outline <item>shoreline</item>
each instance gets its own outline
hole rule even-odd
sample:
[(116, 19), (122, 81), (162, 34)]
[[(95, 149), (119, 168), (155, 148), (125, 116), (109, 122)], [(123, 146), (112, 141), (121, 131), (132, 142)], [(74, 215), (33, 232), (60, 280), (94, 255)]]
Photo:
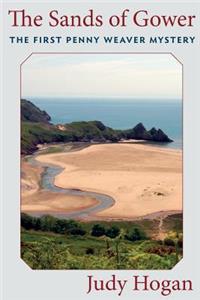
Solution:
[[(41, 186), (38, 190), (37, 197), (39, 193), (45, 192), (52, 196), (58, 194), (65, 197), (69, 197), (71, 202), (77, 199), (82, 199), (82, 203), (80, 203), (78, 207), (64, 207), (58, 210), (52, 209), (39, 210), (38, 206), (39, 207), (44, 204), (44, 201), (37, 206), (36, 207), (32, 200), (32, 207), (31, 204), (22, 204), (22, 211), (31, 215), (40, 216), (48, 213), (55, 216), (62, 216), (65, 218), (81, 218), (85, 219), (90, 214), (114, 205), (114, 200), (110, 196), (92, 191), (88, 191), (82, 190), (78, 188), (67, 189), (62, 187), (57, 186), (54, 182), (55, 180), (55, 176), (60, 174), (64, 169), (64, 168), (53, 163), (43, 165), (37, 161), (37, 154), (34, 154), (34, 156), (28, 157), (32, 167), (38, 167), (44, 171), (40, 173)], [(78, 150), (85, 149), (88, 145), (84, 147), (79, 145), (79, 146), (68, 150), (68, 152), (75, 152)], [(31, 206), (31, 210), (27, 208)], [(48, 200), (47, 206), (48, 207), (49, 202)], [(87, 201), (85, 204), (85, 200)]]
[[(144, 150), (144, 148), (151, 148), (151, 152), (154, 153), (154, 152), (162, 154), (167, 152), (167, 155), (170, 155), (171, 152), (174, 155), (179, 155), (181, 154), (181, 150), (172, 149), (168, 149), (160, 147), (151, 147), (148, 145), (139, 145), (140, 148)], [(39, 155), (40, 159), (42, 159), (42, 157), (50, 158), (51, 162), (63, 168), (67, 168), (69, 172), (72, 171), (69, 164), (67, 165), (62, 162), (61, 163), (58, 159), (56, 162), (54, 160), (52, 161), (52, 158), (56, 156), (57, 158), (62, 156), (64, 155), (65, 157), (66, 153), (63, 152), (54, 154)], [(107, 190), (100, 189), (90, 188), (85, 186), (84, 189), (82, 186), (81, 188), (77, 186), (69, 185), (66, 187), (65, 185), (64, 188), (78, 189), (77, 188), (85, 191), (85, 190), (93, 192), (97, 192), (106, 194), (112, 197), (116, 200), (115, 194), (111, 194), (111, 192), (108, 193)], [(94, 218), (100, 219), (98, 218), (106, 219), (104, 218), (110, 219), (114, 219), (119, 218), (119, 219), (123, 218), (127, 219), (139, 218), (136, 216), (121, 216), (121, 214), (117, 215), (115, 212), (115, 216), (107, 214), (106, 216), (102, 215), (104, 213), (102, 212), (94, 216), (91, 216), (92, 220)], [(67, 155), (74, 153), (80, 153), (85, 150), (83, 149), (88, 149), (92, 147), (97, 147), (101, 145), (107, 146), (108, 145), (121, 145), (125, 143), (119, 144), (121, 143), (111, 144), (106, 143), (104, 144), (92, 144), (91, 147), (82, 149), (82, 150), (74, 152), (75, 151), (69, 151)], [(138, 217), (143, 217), (148, 216), (148, 218), (153, 214), (157, 213), (158, 215), (161, 211), (162, 210), (158, 210), (151, 213), (147, 213), (142, 216)], [(62, 171), (55, 179), (55, 184), (60, 187), (62, 188), (62, 185), (58, 184), (57, 179), (57, 177), (62, 177), (62, 173), (66, 171)], [(174, 210), (168, 209), (164, 209), (164, 214), (168, 211), (174, 211)], [(177, 211), (181, 212), (183, 210), (179, 209), (175, 209), (176, 212)], [(136, 145), (134, 144), (129, 144), (132, 145)]]
[[(145, 215), (143, 216), (130, 218), (130, 217), (110, 217), (104, 217), (90, 216), (86, 219), (87, 218), (77, 217), (73, 219), (79, 221), (86, 223), (88, 223), (96, 221), (109, 222), (132, 222), (136, 221), (153, 220), (157, 220), (164, 219), (170, 216), (180, 215), (184, 215), (182, 210), (170, 210), (168, 211), (158, 211), (151, 214)], [(33, 212), (35, 211), (23, 211), (20, 213), (24, 213), (34, 217), (41, 217), (45, 215), (50, 215), (56, 218), (71, 219), (73, 218), (66, 218), (66, 217), (65, 213), (61, 212), (47, 211), (45, 211), (45, 213), (41, 211)], [(72, 212), (76, 212), (74, 209)], [(85, 208), (84, 206), (83, 209)]]
[(43, 150), (47, 150), (52, 147), (63, 146), (69, 147), (72, 148), (67, 151), (68, 152), (72, 152), (81, 150), (94, 145), (107, 145), (112, 144), (110, 145), (127, 144), (140, 145), (154, 147), (152, 148), (164, 149), (173, 151), (182, 152), (183, 151), (183, 147), (178, 148), (172, 147), (168, 147), (165, 145), (172, 145), (173, 143), (156, 142), (152, 141), (144, 140), (128, 139), (130, 140), (121, 140), (117, 142), (83, 142), (79, 141), (75, 142), (58, 142), (39, 144), (37, 146), (38, 149), (32, 154), (28, 155), (24, 155), (24, 157), (28, 157), (37, 154), (37, 155), (41, 154)]

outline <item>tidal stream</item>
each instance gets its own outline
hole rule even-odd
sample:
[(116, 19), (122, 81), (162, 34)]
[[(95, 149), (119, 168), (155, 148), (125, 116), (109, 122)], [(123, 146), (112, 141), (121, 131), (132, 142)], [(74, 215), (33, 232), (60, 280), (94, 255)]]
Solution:
[[(59, 213), (53, 212), (50, 214), (60, 218), (71, 219), (75, 218), (78, 219), (86, 219), (90, 217), (90, 216), (108, 208), (114, 205), (115, 201), (113, 198), (107, 195), (94, 192), (81, 190), (77, 188), (77, 189), (62, 188), (55, 185), (54, 182), (57, 175), (61, 173), (64, 169), (58, 166), (51, 164), (42, 163), (36, 160), (37, 155), (39, 155), (38, 152), (30, 157), (29, 157), (28, 161), (33, 165), (37, 165), (42, 166), (44, 170), (41, 176), (41, 189), (51, 192), (61, 193), (63, 194), (75, 196), (79, 196), (83, 197), (86, 196), (91, 198), (95, 198), (98, 202), (97, 204), (89, 207), (78, 210), (67, 212)], [(44, 212), (39, 212), (35, 213), (31, 213), (32, 215), (39, 216), (44, 215)], [(76, 151), (83, 149), (81, 147), (80, 149), (76, 149)], [(62, 152), (65, 153), (67, 156), (67, 152)], [(84, 202), (84, 197), (83, 200)]]

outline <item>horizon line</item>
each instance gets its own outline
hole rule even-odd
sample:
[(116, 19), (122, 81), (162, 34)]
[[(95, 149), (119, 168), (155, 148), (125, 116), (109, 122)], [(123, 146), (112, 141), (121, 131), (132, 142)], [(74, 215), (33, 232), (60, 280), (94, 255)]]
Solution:
[(92, 99), (99, 100), (112, 100), (110, 99), (117, 100), (115, 99), (122, 100), (135, 100), (139, 101), (141, 100), (145, 100), (150, 101), (148, 100), (161, 101), (165, 101), (163, 100), (172, 101), (181, 101), (183, 100), (182, 97), (173, 97), (168, 98), (158, 97), (142, 97), (120, 96), (29, 96), (25, 95), (27, 96), (22, 96), (21, 99), (27, 99), (25, 98), (35, 99), (33, 98), (42, 99), (47, 99), (51, 100), (55, 99), (66, 100), (74, 99), (92, 100)]

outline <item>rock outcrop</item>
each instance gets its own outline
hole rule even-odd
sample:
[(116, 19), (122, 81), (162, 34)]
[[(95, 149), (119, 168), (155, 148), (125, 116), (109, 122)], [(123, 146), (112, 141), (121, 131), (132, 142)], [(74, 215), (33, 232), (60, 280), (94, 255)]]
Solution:
[(46, 112), (41, 110), (31, 102), (27, 100), (23, 99), (21, 101), (21, 120), (23, 121), (32, 122), (49, 123), (49, 122), (51, 119), (51, 118)]
[(173, 142), (173, 140), (171, 140), (161, 129), (155, 130), (157, 129), (153, 128), (150, 130), (151, 134), (152, 141), (159, 142)]
[(125, 139), (129, 139), (144, 140), (152, 141), (157, 142), (164, 142), (168, 143), (169, 142), (174, 142), (160, 129), (158, 129), (158, 130), (154, 127), (148, 131), (144, 126), (142, 123), (138, 123), (134, 128), (126, 130), (123, 133)]

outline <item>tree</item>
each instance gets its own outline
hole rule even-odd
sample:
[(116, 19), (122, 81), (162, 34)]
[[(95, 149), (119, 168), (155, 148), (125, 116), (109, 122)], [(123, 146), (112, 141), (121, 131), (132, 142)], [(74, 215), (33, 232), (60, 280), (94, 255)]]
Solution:
[(105, 229), (102, 225), (98, 224), (95, 224), (92, 228), (92, 230), (91, 235), (94, 236), (99, 237), (105, 235)]
[(24, 213), (22, 213), (21, 216), (21, 225), (24, 229), (28, 230), (33, 228), (34, 220), (34, 218), (33, 217), (28, 215)]
[(36, 230), (41, 230), (41, 219), (36, 217), (35, 217), (33, 221), (33, 229)]
[(114, 226), (110, 227), (110, 228), (106, 230), (105, 234), (106, 236), (111, 238), (115, 238), (119, 235), (120, 231), (120, 230), (117, 226)]
[(53, 231), (55, 230), (56, 218), (52, 217), (54, 216), (47, 215), (45, 215), (40, 218), (40, 222), (41, 230), (44, 231)]
[(164, 245), (169, 246), (173, 246), (174, 248), (175, 244), (175, 243), (173, 239), (169, 238), (165, 238), (164, 241)]
[(130, 241), (137, 241), (146, 239), (146, 236), (144, 232), (140, 229), (136, 227), (134, 228), (133, 228), (131, 232), (126, 235), (125, 236), (126, 239)]
[(75, 228), (71, 229), (69, 233), (72, 235), (78, 235), (82, 236), (86, 234), (86, 231), (80, 227)]

